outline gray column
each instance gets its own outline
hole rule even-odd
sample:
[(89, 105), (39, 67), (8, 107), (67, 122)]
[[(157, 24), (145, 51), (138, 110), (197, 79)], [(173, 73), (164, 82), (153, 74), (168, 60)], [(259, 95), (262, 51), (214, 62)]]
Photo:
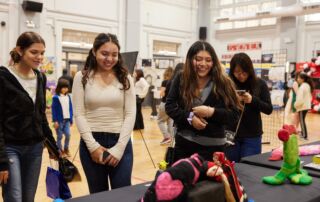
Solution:
[(200, 27), (206, 27), (207, 41), (210, 41), (210, 26), (211, 28), (210, 24), (212, 23), (210, 23), (212, 19), (211, 20), (210, 9), (210, 0), (199, 0), (198, 3), (198, 21), (197, 25), (198, 24), (197, 28), (198, 28), (196, 33), (198, 33), (198, 38), (196, 39), (199, 39), (199, 33)]
[(125, 42), (125, 46), (123, 50), (127, 52), (130, 51), (139, 51), (140, 49), (140, 41), (142, 24), (141, 19), (141, 0), (128, 0), (126, 1), (125, 22)]
[[(297, 24), (297, 20), (296, 16), (291, 16), (293, 17), (283, 17), (279, 19), (280, 33), (280, 48), (283, 49), (287, 49), (287, 60), (290, 61), (296, 61), (297, 51), (297, 32), (296, 28)], [(285, 0), (287, 1), (282, 1), (282, 6), (284, 7), (296, 4), (296, 0)]]

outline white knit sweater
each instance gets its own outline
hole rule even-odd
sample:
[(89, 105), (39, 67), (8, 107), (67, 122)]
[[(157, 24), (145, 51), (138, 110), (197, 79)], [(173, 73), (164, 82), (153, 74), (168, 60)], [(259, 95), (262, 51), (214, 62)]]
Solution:
[(108, 150), (113, 156), (120, 160), (130, 137), (134, 126), (136, 110), (136, 102), (134, 86), (132, 77), (128, 76), (130, 83), (130, 89), (125, 91), (121, 90), (122, 85), (116, 78), (111, 84), (106, 87), (101, 86), (90, 76), (84, 90), (83, 86), (81, 82), (82, 76), (82, 72), (77, 72), (74, 78), (73, 89), (72, 88), (73, 96), (73, 101), (75, 120), (76, 124), (81, 136), (90, 152), (92, 152), (100, 146), (92, 136), (92, 132), (100, 132), (121, 133), (117, 144)]

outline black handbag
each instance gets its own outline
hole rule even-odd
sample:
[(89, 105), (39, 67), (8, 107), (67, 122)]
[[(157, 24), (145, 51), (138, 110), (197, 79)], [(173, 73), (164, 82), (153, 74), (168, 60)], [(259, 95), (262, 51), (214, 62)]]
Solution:
[[(45, 138), (43, 142), (44, 142), (44, 144), (47, 148), (48, 149), (50, 154), (54, 156), (58, 161), (59, 165), (59, 170), (62, 174), (64, 178), (67, 182), (76, 181), (80, 181), (81, 179), (81, 177), (77, 168), (73, 163), (66, 158), (64, 157), (60, 157), (60, 154), (55, 145), (47, 138)], [(76, 153), (73, 159), (73, 161), (75, 157), (77, 153)]]
[[(231, 146), (235, 145), (235, 141), (236, 135), (238, 131), (242, 117), (243, 116), (244, 108), (243, 109), (239, 118), (236, 128), (235, 132), (234, 132), (230, 130), (225, 130), (226, 144), (226, 146)], [(244, 106), (245, 108), (245, 105)]]

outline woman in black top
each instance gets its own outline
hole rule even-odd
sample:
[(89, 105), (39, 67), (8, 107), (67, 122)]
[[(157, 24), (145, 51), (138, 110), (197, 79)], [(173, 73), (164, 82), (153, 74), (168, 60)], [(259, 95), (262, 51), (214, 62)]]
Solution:
[[(265, 114), (271, 114), (273, 109), (268, 88), (265, 82), (261, 79), (256, 77), (251, 59), (246, 53), (238, 53), (233, 56), (230, 63), (230, 68), (229, 75), (236, 85), (238, 90), (245, 90), (244, 94), (239, 95), (240, 99), (244, 104), (244, 110), (236, 136), (235, 145), (227, 148), (227, 155), (228, 159), (237, 162), (243, 157), (261, 153), (262, 136), (263, 132), (262, 127), (261, 112)], [(234, 131), (238, 122), (234, 123), (230, 123), (230, 130)]]
[(197, 41), (192, 45), (188, 51), (183, 72), (175, 77), (172, 82), (170, 90), (166, 100), (165, 108), (167, 113), (173, 120), (177, 129), (174, 159), (175, 161), (187, 157), (197, 152), (207, 160), (211, 160), (214, 151), (224, 151), (226, 141), (224, 133), (224, 126), (229, 122), (236, 121), (239, 114), (237, 108), (241, 108), (232, 81), (224, 74), (217, 56), (213, 48), (209, 43), (202, 41)]
[[(37, 70), (43, 59), (45, 48), (45, 43), (41, 36), (33, 32), (25, 32), (19, 36), (15, 48), (10, 52), (11, 58), (14, 64), (8, 68), (4, 67), (0, 67), (0, 184), (2, 184), (2, 195), (5, 202), (10, 201), (16, 201), (33, 202), (36, 192), (41, 165), (43, 146), (42, 142), (45, 136), (50, 140), (54, 147), (56, 144), (49, 127), (45, 112), (46, 105), (45, 96), (46, 77)], [(58, 147), (54, 148), (58, 151)]]

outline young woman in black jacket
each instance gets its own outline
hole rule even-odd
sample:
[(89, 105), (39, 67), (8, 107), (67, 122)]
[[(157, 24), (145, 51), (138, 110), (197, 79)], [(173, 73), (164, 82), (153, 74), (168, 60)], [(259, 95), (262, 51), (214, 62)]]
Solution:
[(49, 127), (45, 112), (46, 105), (45, 98), (45, 90), (46, 80), (45, 76), (36, 69), (42, 62), (45, 49), (45, 43), (41, 36), (33, 32), (25, 32), (19, 36), (15, 47), (10, 53), (14, 65), (7, 67), (0, 67), (0, 184), (2, 184), (2, 195), (5, 202), (10, 201), (16, 201), (33, 202), (36, 192), (41, 165), (42, 157), (43, 145), (42, 141), (46, 136), (55, 146), (56, 144)]
[[(226, 151), (228, 159), (237, 162), (239, 162), (243, 157), (261, 153), (262, 133), (263, 135), (262, 125), (261, 112), (268, 115), (272, 113), (273, 108), (271, 102), (270, 94), (266, 83), (261, 79), (256, 77), (251, 59), (246, 53), (238, 53), (233, 56), (230, 63), (230, 68), (229, 75), (236, 85), (237, 89), (245, 91), (245, 94), (239, 94), (240, 99), (244, 104), (244, 110), (236, 136), (235, 145), (228, 147), (227, 151)], [(235, 132), (238, 121), (235, 123), (230, 123), (229, 129)]]
[(236, 121), (239, 115), (238, 110), (241, 107), (232, 82), (221, 67), (219, 60), (213, 48), (209, 43), (202, 41), (197, 41), (192, 45), (188, 51), (183, 72), (175, 77), (171, 84), (170, 90), (166, 100), (165, 108), (167, 113), (173, 120), (177, 129), (174, 159), (175, 161), (189, 156), (195, 153), (199, 154), (207, 160), (211, 160), (214, 151), (224, 151), (226, 142), (224, 132), (224, 128), (227, 123)]

